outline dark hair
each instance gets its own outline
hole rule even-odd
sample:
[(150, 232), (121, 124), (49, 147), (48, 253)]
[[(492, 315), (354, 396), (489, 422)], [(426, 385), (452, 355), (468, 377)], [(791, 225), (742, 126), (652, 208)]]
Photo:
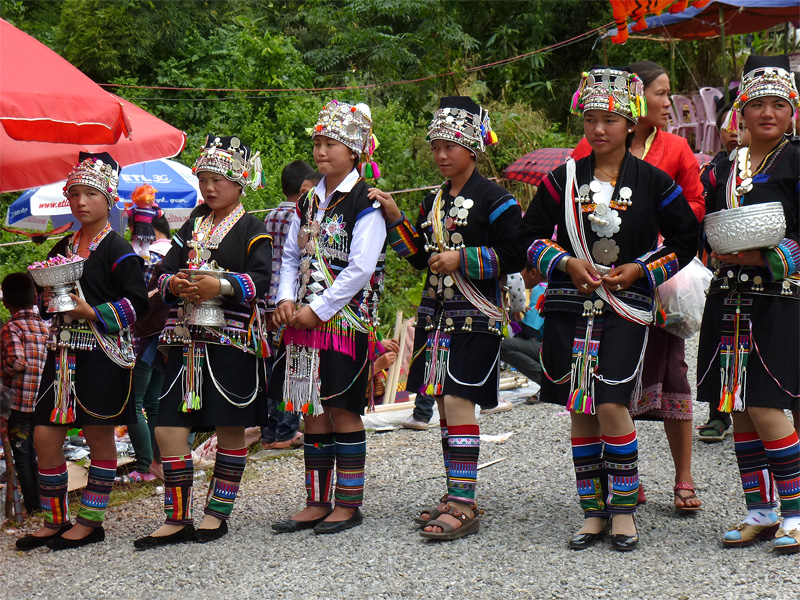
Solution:
[(303, 183), (314, 170), (308, 163), (302, 160), (295, 160), (283, 167), (281, 174), (281, 184), (283, 194), (288, 197), (298, 194)]
[(303, 181), (311, 181), (314, 185), (318, 184), (321, 180), (323, 176), (322, 174), (316, 171), (312, 171)]
[(201, 217), (205, 217), (213, 212), (209, 206), (203, 202), (197, 205), (191, 212), (187, 220), (192, 220)]
[(666, 72), (661, 66), (654, 62), (645, 60), (647, 61), (637, 61), (625, 67), (625, 70), (632, 73), (636, 73), (642, 81), (645, 88), (646, 88), (650, 85), (659, 77), (666, 74)]
[(531, 261), (530, 260), (526, 260), (526, 264), (525, 265), (524, 270), (529, 271), (537, 270), (535, 264)]
[(161, 216), (153, 218), (152, 223), (153, 227), (156, 231), (161, 233), (168, 237), (170, 234), (170, 230), (169, 223), (164, 216)]
[(27, 272), (17, 272), (7, 275), (3, 280), (1, 286), (4, 299), (8, 306), (17, 309), (27, 309), (33, 306), (35, 295), (35, 289), (33, 280)]

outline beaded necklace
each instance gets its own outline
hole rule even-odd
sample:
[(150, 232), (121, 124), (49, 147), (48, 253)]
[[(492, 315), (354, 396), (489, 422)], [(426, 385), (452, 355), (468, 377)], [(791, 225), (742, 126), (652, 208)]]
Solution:
[(750, 159), (750, 147), (738, 148), (736, 152), (736, 164), (731, 170), (731, 175), (728, 182), (727, 199), (728, 208), (740, 206), (742, 202), (742, 197), (753, 189), (753, 177), (758, 174), (769, 169), (781, 150), (789, 142), (785, 137), (780, 144), (767, 154), (756, 171), (752, 173), (752, 165)]
[(216, 250), (222, 241), (232, 228), (245, 213), (243, 205), (239, 203), (236, 208), (223, 219), (220, 223), (214, 226), (213, 222), (214, 218), (214, 213), (209, 214), (205, 219), (196, 219), (193, 234), (193, 241), (192, 245), (194, 249), (189, 252), (190, 261), (198, 259), (198, 247), (199, 249), (199, 258), (203, 260), (208, 260), (211, 255), (211, 250)]
[(73, 234), (69, 244), (71, 253), (73, 254), (77, 254), (85, 258), (88, 258), (92, 252), (96, 249), (102, 240), (110, 233), (112, 229), (109, 222), (107, 222), (103, 228), (91, 241), (86, 249), (82, 251), (78, 250), (82, 236), (83, 229), (82, 228)]

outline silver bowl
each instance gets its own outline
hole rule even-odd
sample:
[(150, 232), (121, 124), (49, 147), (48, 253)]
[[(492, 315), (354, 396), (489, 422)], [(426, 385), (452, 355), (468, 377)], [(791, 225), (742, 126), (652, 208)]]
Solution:
[(786, 224), (783, 207), (780, 202), (771, 202), (722, 210), (708, 215), (704, 219), (705, 232), (711, 248), (719, 254), (730, 254), (750, 250), (776, 247), (785, 236)]
[(49, 302), (46, 310), (49, 313), (68, 312), (76, 308), (78, 304), (68, 295), (75, 290), (75, 283), (81, 278), (84, 268), (85, 258), (69, 263), (47, 267), (27, 267), (36, 284), (53, 293), (53, 297)]
[[(190, 305), (191, 309), (186, 321), (190, 325), (216, 327), (223, 327), (226, 323), (224, 313), (221, 307), (222, 301), (221, 295), (208, 300), (204, 300)], [(188, 275), (190, 279), (197, 275), (205, 275), (220, 279), (227, 275), (228, 271), (217, 270), (187, 269), (185, 268), (180, 270), (180, 272)]]

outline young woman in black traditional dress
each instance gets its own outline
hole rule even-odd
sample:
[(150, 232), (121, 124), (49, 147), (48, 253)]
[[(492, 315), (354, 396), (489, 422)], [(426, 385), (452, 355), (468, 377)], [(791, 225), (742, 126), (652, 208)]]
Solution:
[[(70, 294), (77, 307), (68, 312), (53, 314), (48, 356), (42, 379), (34, 419), (34, 441), (38, 458), (42, 508), (46, 523), (40, 530), (17, 541), (17, 549), (28, 550), (46, 545), (53, 550), (75, 548), (105, 540), (103, 522), (116, 472), (115, 425), (134, 424), (136, 420), (131, 389), (131, 372), (134, 360), (130, 329), (137, 316), (147, 312), (148, 302), (142, 270), (142, 261), (123, 238), (111, 230), (108, 218), (111, 207), (117, 199), (116, 191), (119, 179), (119, 166), (108, 153), (92, 154), (81, 152), (77, 165), (69, 175), (64, 193), (73, 214), (81, 225), (80, 231), (58, 242), (49, 253), (49, 257), (77, 255), (85, 259), (82, 275), (77, 284), (77, 294)], [(81, 427), (92, 454), (87, 486), (83, 491), (75, 525), (70, 526), (67, 500), (68, 480), (67, 467), (62, 448), (68, 428)], [(41, 315), (47, 315), (46, 306), (53, 293), (46, 292), (40, 305)]]
[[(635, 157), (628, 150), (638, 118), (646, 111), (641, 80), (633, 73), (599, 66), (585, 74), (573, 99), (572, 111), (583, 115), (585, 136), (593, 153), (556, 169), (544, 179), (519, 229), (519, 247), (528, 248), (528, 257), (549, 280), (542, 312), (545, 318), (542, 358), (543, 373), (541, 401), (566, 405), (570, 413), (573, 458), (584, 524), (569, 542), (570, 549), (585, 549), (610, 529), (612, 548), (622, 551), (634, 549), (639, 540), (634, 517), (638, 488), (638, 446), (635, 428), (628, 411), (631, 395), (640, 384), (642, 364), (647, 341), (647, 327), (653, 320), (654, 288), (673, 275), (694, 257), (699, 225), (680, 188), (666, 173)], [(658, 244), (659, 231), (664, 235), (664, 246)], [(557, 241), (550, 240), (557, 225)]]
[[(783, 410), (800, 410), (800, 343), (800, 208), (797, 201), (800, 188), (800, 143), (785, 136), (800, 103), (794, 76), (790, 71), (788, 57), (749, 56), (728, 126), (735, 128), (741, 119), (750, 135), (749, 145), (739, 147), (731, 159), (719, 162), (710, 174), (707, 198), (708, 215), (731, 209), (771, 203), (786, 220), (785, 236), (776, 246), (735, 252), (712, 247), (712, 256), (718, 261), (705, 306), (698, 357), (698, 400), (718, 404), (720, 410), (732, 414), (735, 450), (748, 512), (744, 520), (722, 537), (725, 547), (749, 546), (759, 539), (776, 538), (773, 548), (778, 553), (800, 552), (800, 446), (796, 429)], [(750, 228), (747, 217), (738, 223), (725, 224), (727, 229), (740, 239), (746, 238)], [(767, 217), (751, 212), (752, 226), (758, 230)], [(782, 529), (775, 510), (780, 503)]]
[[(156, 532), (133, 542), (140, 549), (188, 541), (209, 542), (224, 536), (246, 463), (245, 427), (261, 425), (266, 421), (265, 334), (262, 319), (263, 307), (257, 303), (268, 291), (271, 269), (271, 240), (262, 221), (245, 212), (241, 199), (247, 186), (258, 187), (261, 175), (260, 159), (236, 137), (208, 137), (194, 168), (205, 203), (201, 215), (187, 221), (173, 238), (172, 247), (163, 260), (159, 288), (166, 303), (173, 306), (160, 339), (168, 356), (156, 431), (164, 469), (166, 522)], [(191, 431), (205, 431), (216, 430), (218, 443), (215, 465), (200, 526), (195, 531), (192, 516), (193, 461), (187, 440)], [(210, 317), (209, 304), (216, 304), (222, 312)]]
[[(283, 392), (282, 410), (302, 413), (305, 425), (304, 445), (306, 506), (292, 517), (274, 523), (271, 529), (282, 534), (313, 528), (316, 534), (333, 534), (361, 525), (366, 455), (366, 435), (361, 417), (366, 405), (365, 395), (375, 357), (377, 310), (382, 287), (386, 229), (380, 212), (368, 197), (364, 177), (380, 176), (370, 157), (375, 147), (370, 109), (364, 104), (353, 105), (333, 100), (323, 107), (313, 131), (314, 158), (323, 179), (299, 201), (286, 241), (281, 268), (281, 279), (274, 319), (277, 325), (284, 326), (282, 346), (276, 361), (271, 384)], [(363, 156), (362, 174), (356, 167)]]
[(490, 409), (498, 404), (499, 350), (506, 318), (501, 298), (500, 276), (520, 271), (525, 262), (515, 248), (515, 233), (520, 217), (519, 203), (509, 192), (479, 174), (476, 164), (478, 153), (497, 140), (486, 111), (468, 97), (444, 97), (427, 132), (435, 162), (447, 180), (436, 193), (430, 194), (423, 200), (416, 226), (401, 212), (390, 195), (373, 189), (369, 194), (383, 205), (391, 246), (415, 268), (428, 271), (418, 314), (408, 386), (438, 400), (447, 491), (438, 505), (422, 511), (414, 521), (423, 527), (419, 534), (430, 539), (453, 540), (479, 531), (476, 495), (477, 469), (480, 445), (480, 432), (475, 413), (475, 405)]

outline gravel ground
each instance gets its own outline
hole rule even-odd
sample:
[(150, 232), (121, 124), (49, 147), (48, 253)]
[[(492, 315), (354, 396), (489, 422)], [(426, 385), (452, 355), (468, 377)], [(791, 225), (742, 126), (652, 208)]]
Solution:
[[(721, 444), (694, 443), (695, 483), (706, 510), (689, 516), (677, 515), (672, 508), (672, 463), (661, 423), (639, 423), (640, 471), (649, 498), (636, 517), (642, 541), (638, 550), (625, 554), (615, 553), (605, 541), (581, 553), (568, 550), (565, 542), (581, 525), (570, 458), (568, 419), (556, 406), (515, 404), (514, 410), (481, 418), (482, 434), (514, 433), (505, 443), (483, 443), (480, 463), (507, 458), (480, 471), (479, 502), (485, 510), (479, 534), (451, 542), (423, 541), (410, 521), (418, 508), (428, 505), (444, 492), (438, 429), (368, 434), (367, 492), (364, 525), (337, 535), (316, 537), (310, 532), (273, 536), (268, 525), (299, 510), (304, 493), (302, 452), (288, 452), (273, 460), (260, 460), (250, 463), (227, 537), (205, 546), (192, 544), (136, 552), (131, 541), (152, 531), (162, 519), (160, 495), (111, 509), (106, 522), (107, 540), (102, 544), (73, 551), (17, 553), (14, 549), (14, 534), (0, 538), (0, 596), (9, 600), (36, 598), (152, 599), (221, 598), (293, 599), (298, 598), (463, 598), (475, 592), (482, 598), (660, 599), (798, 599), (798, 555), (780, 556), (769, 553), (769, 542), (745, 549), (722, 549), (719, 541), (722, 533), (743, 515), (743, 503), (730, 436)], [(202, 507), (205, 485), (196, 486), (195, 507)], [(694, 424), (704, 423), (707, 408), (699, 405)], [(690, 366), (694, 364), (694, 344), (688, 344)]]

